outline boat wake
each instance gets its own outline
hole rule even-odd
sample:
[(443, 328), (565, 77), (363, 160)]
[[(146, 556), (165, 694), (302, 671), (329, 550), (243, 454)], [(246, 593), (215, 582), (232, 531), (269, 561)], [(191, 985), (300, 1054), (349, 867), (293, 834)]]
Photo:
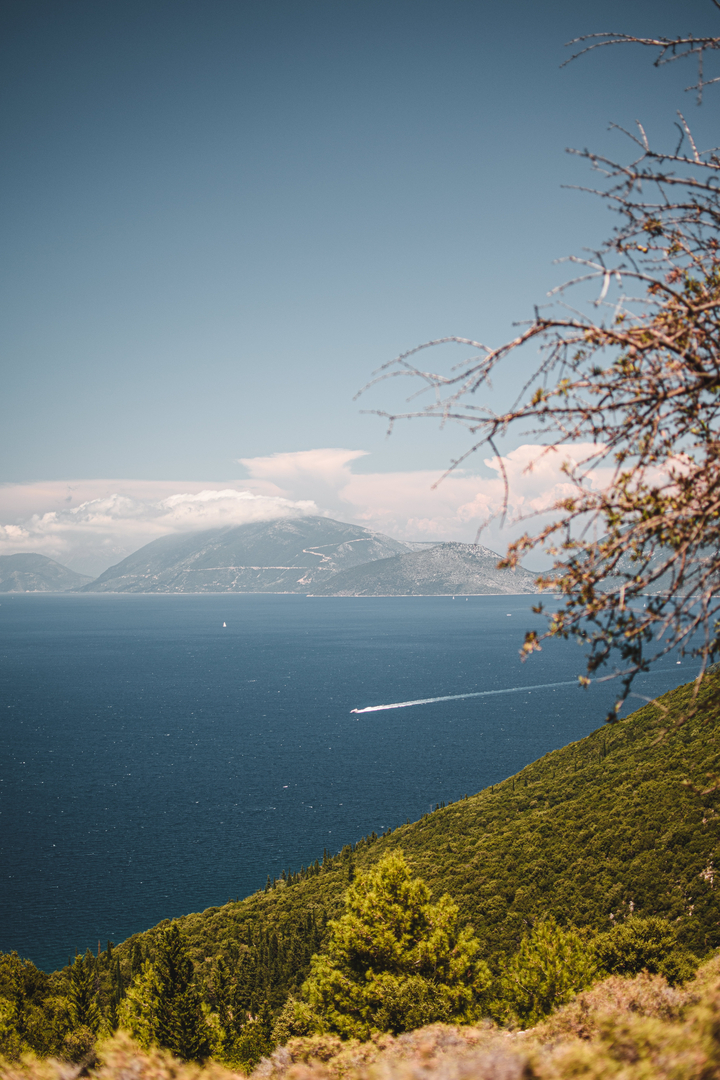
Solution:
[(578, 679), (573, 680), (492, 690), (434, 697), (423, 699), (371, 706), (359, 709), (352, 709), (350, 714), (361, 714), (439, 702), (472, 698), (476, 698), (549, 688), (564, 686), (578, 685)]
[[(570, 680), (540, 684), (521, 686), (460, 694), (440, 696), (372, 706), (351, 710), (351, 714), (362, 714), (440, 702), (492, 696), (567, 686), (579, 686), (578, 678)], [(658, 674), (665, 673), (671, 669), (658, 669), (648, 674)], [(590, 680), (591, 682), (606, 681), (603, 679)]]

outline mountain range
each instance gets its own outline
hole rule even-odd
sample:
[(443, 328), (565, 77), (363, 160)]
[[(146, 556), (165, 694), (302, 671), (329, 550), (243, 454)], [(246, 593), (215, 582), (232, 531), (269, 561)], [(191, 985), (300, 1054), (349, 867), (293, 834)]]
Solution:
[(456, 543), (404, 543), (370, 529), (318, 516), (257, 522), (158, 538), (92, 580), (77, 574), (41, 555), (28, 554), (2, 557), (0, 561), (0, 591), (52, 591), (162, 593), (290, 593), (335, 596), (516, 594), (537, 592), (533, 574), (523, 569), (497, 570), (500, 555), (480, 545)]
[(319, 516), (306, 516), (299, 518), (250, 523), (155, 540), (104, 573), (80, 591), (105, 592), (157, 592), (162, 593), (237, 592), (308, 593), (315, 586), (326, 581), (337, 571), (408, 551), (405, 545), (379, 533)]
[(514, 593), (535, 592), (534, 576), (523, 569), (514, 572), (497, 570), (498, 555), (485, 547), (455, 543), (432, 545), (405, 544), (380, 533), (320, 516), (253, 523), (157, 539), (82, 587), (83, 592), (261, 592), (343, 596)]

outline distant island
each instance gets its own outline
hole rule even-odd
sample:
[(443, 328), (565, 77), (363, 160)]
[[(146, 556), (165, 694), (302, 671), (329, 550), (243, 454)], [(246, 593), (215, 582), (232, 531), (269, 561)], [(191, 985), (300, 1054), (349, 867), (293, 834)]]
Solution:
[(503, 594), (534, 593), (538, 591), (535, 581), (535, 575), (520, 567), (512, 571), (498, 569), (499, 555), (484, 546), (459, 543), (442, 543), (425, 550), (413, 551), (378, 560), (335, 573), (325, 585), (315, 590), (315, 595), (338, 596), (455, 595)]
[(0, 556), (0, 593), (49, 592), (63, 592), (76, 589), (92, 582), (91, 577), (77, 573), (52, 559), (37, 553), (19, 553), (14, 555)]
[(0, 564), (20, 559), (0, 577), (0, 588), (10, 592), (63, 591), (122, 593), (285, 593), (321, 596), (484, 595), (536, 593), (535, 575), (520, 567), (512, 571), (498, 569), (500, 555), (480, 545), (457, 543), (403, 543), (376, 531), (319, 516), (303, 516), (163, 537), (151, 542), (93, 580), (77, 574), (43, 556), (32, 554), (4, 556)]

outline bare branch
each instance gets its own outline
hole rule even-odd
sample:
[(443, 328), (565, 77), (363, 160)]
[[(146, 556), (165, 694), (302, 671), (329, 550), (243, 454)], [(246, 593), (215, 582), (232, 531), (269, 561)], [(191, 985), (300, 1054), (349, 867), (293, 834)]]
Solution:
[[(636, 675), (675, 649), (699, 662), (698, 688), (708, 666), (720, 656), (720, 158), (718, 149), (700, 150), (684, 115), (678, 112), (680, 139), (673, 150), (654, 149), (641, 122), (636, 133), (619, 130), (630, 142), (632, 161), (617, 161), (584, 150), (581, 154), (602, 179), (593, 192), (618, 214), (618, 225), (602, 250), (568, 258), (581, 272), (550, 292), (554, 306), (540, 310), (506, 343), (494, 349), (470, 338), (451, 337), (420, 345), (381, 367), (368, 387), (397, 374), (421, 381), (421, 391), (433, 390), (433, 401), (416, 411), (384, 415), (391, 428), (398, 419), (421, 418), (464, 425), (472, 436), (469, 450), (450, 464), (445, 476), (486, 446), (497, 463), (504, 490), (496, 516), (507, 520), (513, 492), (499, 440), (515, 430), (540, 439), (539, 456), (583, 441), (594, 449), (563, 466), (573, 494), (556, 501), (548, 518), (535, 513), (513, 519), (518, 523), (531, 519), (540, 524), (510, 545), (501, 565), (513, 568), (531, 550), (543, 551), (553, 559), (552, 569), (538, 578), (541, 589), (562, 594), (563, 604), (551, 613), (545, 635), (528, 634), (522, 652), (528, 657), (546, 636), (576, 637), (586, 648), (586, 669), (593, 678), (617, 656), (620, 662), (606, 678), (620, 678), (621, 692), (609, 719), (615, 719)], [(576, 39), (586, 45), (575, 56), (606, 45), (634, 43), (658, 48), (657, 66), (685, 56), (698, 56), (700, 89), (712, 82), (703, 75), (703, 53), (720, 50), (720, 38), (645, 38), (604, 34)], [(540, 363), (507, 410), (495, 412), (480, 397), (498, 365), (510, 364), (520, 349), (534, 342), (540, 348)], [(474, 354), (443, 373), (419, 369), (413, 359), (422, 351), (447, 343), (472, 347)], [(570, 290), (596, 280), (601, 284), (587, 314), (562, 299)], [(601, 484), (598, 480), (600, 466), (609, 471)]]
[[(592, 42), (576, 52), (560, 66), (564, 67), (581, 56), (600, 48), (622, 44), (635, 44), (660, 50), (653, 64), (657, 67), (691, 56), (698, 56), (698, 82), (685, 90), (698, 90), (697, 104), (701, 104), (703, 88), (720, 80), (717, 78), (704, 80), (704, 53), (720, 50), (720, 37), (698, 37), (692, 36), (671, 38), (661, 37), (641, 37), (619, 33), (594, 33), (576, 38), (566, 43), (566, 48), (586, 42)], [(713, 4), (720, 8), (716, 0), (712, 0)]]

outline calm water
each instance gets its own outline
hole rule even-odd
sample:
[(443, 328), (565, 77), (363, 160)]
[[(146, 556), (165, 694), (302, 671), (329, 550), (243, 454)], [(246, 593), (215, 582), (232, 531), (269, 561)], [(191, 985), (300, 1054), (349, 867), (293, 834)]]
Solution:
[[(350, 709), (412, 699), (532, 685), (574, 678), (583, 656), (574, 643), (553, 643), (522, 666), (517, 658), (524, 631), (542, 621), (530, 613), (530, 597), (320, 598), (289, 596), (72, 596), (4, 595), (0, 603), (0, 950), (15, 949), (48, 971), (67, 962), (68, 954), (111, 938), (116, 942), (161, 920), (249, 894), (285, 869), (295, 869), (362, 836), (418, 817), (437, 802), (456, 799), (506, 777), (541, 755), (600, 726), (613, 690), (559, 687), (355, 715)], [(645, 678), (642, 691), (657, 694), (691, 677), (691, 668), (666, 662), (664, 672)]]

